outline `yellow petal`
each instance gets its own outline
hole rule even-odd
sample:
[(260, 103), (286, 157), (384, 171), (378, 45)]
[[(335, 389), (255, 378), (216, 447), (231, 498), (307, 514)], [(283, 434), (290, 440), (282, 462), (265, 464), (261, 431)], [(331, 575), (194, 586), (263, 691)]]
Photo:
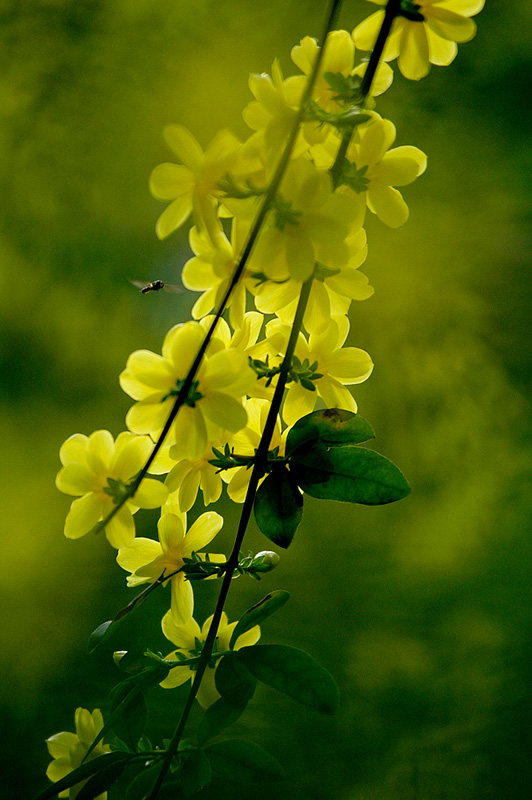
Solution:
[(426, 25), (437, 35), (444, 39), (456, 42), (463, 43), (471, 40), (475, 36), (477, 27), (475, 22), (471, 19), (444, 8), (436, 6), (432, 6), (427, 8), (425, 13)]
[(437, 35), (427, 26), (426, 31), (429, 49), (429, 54), (430, 62), (436, 65), (443, 66), (448, 66), (456, 57), (458, 50), (457, 43), (444, 39)]
[(167, 498), (168, 494), (167, 487), (159, 481), (151, 478), (146, 478), (141, 483), (138, 489), (132, 499), (135, 505), (143, 509), (157, 508), (163, 505)]
[[(208, 439), (206, 427), (202, 412), (197, 405), (194, 409), (186, 405), (179, 410), (173, 427), (173, 431), (178, 451), (182, 458), (193, 460), (200, 458), (205, 451)], [(203, 406), (207, 398), (202, 398), (199, 402)]]
[(130, 546), (135, 538), (135, 526), (130, 508), (125, 504), (107, 524), (105, 530), (106, 536), (111, 546), (117, 549)]
[[(247, 421), (247, 415), (240, 401), (225, 393), (217, 392), (212, 391), (202, 401), (202, 410), (206, 417), (216, 425), (229, 431), (235, 432), (246, 426)], [(199, 458), (205, 450), (207, 438), (206, 438), (200, 454), (194, 457)]]
[(407, 185), (414, 181), (417, 177), (425, 171), (427, 159), (425, 154), (417, 148), (410, 146), (403, 146), (394, 148), (385, 154), (379, 165), (375, 169), (375, 177), (383, 184), (396, 187)]
[(368, 187), (367, 198), (368, 206), (372, 212), (376, 214), (380, 220), (390, 227), (395, 228), (399, 227), (407, 221), (409, 214), (408, 207), (397, 189), (374, 182)]
[(206, 512), (197, 519), (186, 534), (185, 541), (185, 552), (188, 557), (193, 552), (198, 552), (208, 545), (220, 530), (223, 525), (223, 517), (219, 514), (215, 512)]
[(424, 24), (417, 22), (408, 22), (407, 20), (401, 40), (401, 48), (398, 63), (401, 73), (407, 78), (413, 80), (419, 80), (428, 74), (430, 67), (427, 36)]
[(183, 164), (185, 164), (190, 170), (195, 171), (201, 166), (203, 159), (203, 150), (195, 138), (188, 129), (181, 125), (173, 124), (165, 127), (163, 131), (163, 135), (168, 145), (175, 153)]
[(87, 464), (95, 475), (105, 475), (109, 474), (109, 467), (114, 455), (114, 440), (109, 431), (104, 430), (100, 430), (90, 434), (86, 456)]
[(193, 206), (192, 197), (189, 193), (175, 199), (165, 210), (158, 219), (156, 225), (156, 233), (159, 239), (163, 239), (179, 228), (187, 219), (191, 214)]
[(64, 442), (60, 449), (60, 459), (62, 464), (65, 465), (72, 463), (83, 463), (85, 460), (85, 456), (88, 445), (88, 437), (82, 434), (74, 434)]
[(188, 167), (171, 163), (163, 163), (154, 168), (150, 176), (149, 184), (152, 195), (159, 200), (173, 200), (179, 197), (186, 196), (191, 196), (194, 188), (194, 175)]
[(55, 480), (56, 486), (60, 491), (66, 494), (75, 496), (84, 495), (97, 489), (98, 485), (94, 475), (85, 464), (75, 463), (71, 463), (62, 468), (57, 475)]
[(173, 619), (178, 625), (186, 623), (192, 616), (194, 608), (194, 599), (192, 583), (185, 579), (184, 573), (178, 573), (171, 580), (171, 611)]
[(149, 564), (162, 554), (162, 548), (159, 542), (146, 538), (136, 537), (130, 546), (119, 549), (116, 559), (120, 567), (131, 573), (137, 572), (135, 571)]
[(67, 538), (76, 539), (81, 537), (88, 533), (97, 523), (102, 517), (106, 511), (112, 507), (110, 499), (108, 504), (102, 496), (91, 493), (73, 502), (65, 521), (64, 534)]

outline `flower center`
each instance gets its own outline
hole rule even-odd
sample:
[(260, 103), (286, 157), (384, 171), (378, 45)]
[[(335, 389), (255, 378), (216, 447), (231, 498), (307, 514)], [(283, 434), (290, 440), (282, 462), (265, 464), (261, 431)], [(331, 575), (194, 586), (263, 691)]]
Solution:
[[(198, 390), (198, 380), (192, 382), (187, 396), (184, 403), (193, 409), (196, 404), (203, 396)], [(162, 399), (161, 403), (171, 397), (178, 396), (182, 389), (185, 381), (177, 378), (175, 387), (168, 392)]]
[(418, 3), (413, 2), (413, 0), (401, 0), (400, 7), (400, 14), (404, 17), (410, 21), (415, 22), (424, 22), (425, 19), (423, 15), (420, 10), (422, 6)]
[(299, 224), (299, 218), (302, 214), (302, 212), (292, 208), (292, 203), (278, 198), (275, 202), (274, 207), (274, 226), (283, 231), (286, 225), (290, 225), (295, 226)]

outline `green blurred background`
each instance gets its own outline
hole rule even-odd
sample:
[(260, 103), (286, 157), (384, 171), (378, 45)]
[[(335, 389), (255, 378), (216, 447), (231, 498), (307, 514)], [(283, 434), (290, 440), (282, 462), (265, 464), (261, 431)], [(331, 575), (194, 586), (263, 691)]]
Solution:
[[(530, 3), (486, 3), (476, 40), (462, 47), (451, 69), (435, 68), (419, 85), (397, 78), (377, 108), (398, 125), (398, 144), (416, 144), (429, 154), (428, 173), (403, 192), (412, 210), (409, 224), (395, 233), (369, 218), (370, 253), (364, 270), (377, 290), (373, 299), (353, 306), (351, 342), (370, 351), (377, 366), (369, 382), (355, 389), (361, 413), (376, 426), (378, 449), (401, 465), (415, 489), (411, 497), (393, 506), (373, 509), (307, 500), (304, 520), (280, 567), (259, 585), (238, 581), (229, 602), (232, 619), (272, 588), (289, 589), (293, 599), (264, 629), (262, 638), (307, 648), (337, 677), (343, 697), (336, 718), (323, 718), (264, 688), (233, 731), (270, 749), (287, 766), (288, 780), (272, 792), (280, 800), (353, 800), (529, 798), (532, 773), (529, 709), (532, 699), (530, 377), (531, 105)], [(47, 784), (45, 736), (73, 727), (74, 708), (102, 706), (117, 674), (108, 654), (146, 640), (153, 649), (167, 647), (152, 614), (164, 612), (168, 597), (155, 598), (98, 655), (87, 656), (87, 635), (132, 597), (104, 538), (65, 541), (61, 531), (69, 500), (54, 490), (59, 445), (70, 434), (104, 428), (119, 433), (130, 402), (116, 380), (130, 352), (142, 346), (158, 351), (168, 326), (188, 318), (192, 299), (183, 296), (139, 295), (126, 278), (178, 280), (187, 253), (186, 233), (158, 243), (153, 226), (163, 206), (152, 199), (146, 186), (151, 168), (170, 157), (160, 131), (170, 121), (188, 125), (204, 146), (222, 126), (246, 136), (240, 113), (248, 99), (247, 73), (268, 71), (275, 56), (290, 75), (289, 49), (305, 34), (320, 36), (327, 5), (322, 1), (176, 0), (1, 0), (0, 175), (3, 197), (0, 232), (1, 610), (2, 774), (6, 797), (30, 798)], [(182, 694), (154, 690), (150, 732), (157, 742), (172, 726)], [(339, 25), (349, 30), (374, 8), (361, 0), (347, 0)], [(250, 789), (234, 785), (205, 789), (204, 798), (248, 798)], [(215, 586), (196, 592), (199, 618), (211, 612)], [(229, 507), (222, 542), (228, 542), (236, 515)], [(253, 529), (248, 545), (256, 551), (268, 543)], [(257, 800), (273, 795), (266, 785), (252, 790)], [(139, 533), (150, 533), (148, 514)]]

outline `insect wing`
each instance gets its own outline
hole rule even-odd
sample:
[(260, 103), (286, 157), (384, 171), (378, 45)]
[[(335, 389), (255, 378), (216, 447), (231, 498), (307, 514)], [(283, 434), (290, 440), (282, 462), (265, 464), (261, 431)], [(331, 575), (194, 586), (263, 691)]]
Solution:
[(170, 284), (164, 283), (163, 287), (162, 287), (165, 292), (176, 294), (181, 293), (184, 291), (184, 287), (177, 285)]

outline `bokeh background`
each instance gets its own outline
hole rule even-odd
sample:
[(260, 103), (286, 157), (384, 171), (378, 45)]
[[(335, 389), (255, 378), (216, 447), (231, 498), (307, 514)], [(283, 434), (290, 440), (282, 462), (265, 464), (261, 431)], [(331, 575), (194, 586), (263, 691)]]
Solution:
[[(254, 797), (299, 800), (467, 800), (530, 797), (532, 669), (530, 345), (531, 120), (530, 111), (532, 9), (527, 1), (487, 2), (475, 41), (463, 46), (450, 69), (435, 68), (421, 84), (408, 83), (399, 75), (377, 108), (398, 125), (398, 144), (416, 144), (429, 154), (428, 173), (403, 192), (412, 210), (409, 224), (395, 232), (369, 218), (370, 255), (364, 268), (376, 290), (374, 298), (353, 306), (351, 343), (368, 349), (377, 365), (369, 382), (355, 389), (361, 413), (376, 426), (378, 449), (401, 466), (415, 488), (411, 497), (395, 505), (374, 509), (307, 500), (304, 521), (277, 571), (257, 583), (236, 583), (228, 609), (234, 618), (273, 587), (290, 590), (293, 599), (263, 630), (263, 640), (289, 643), (309, 650), (337, 677), (343, 698), (336, 718), (321, 718), (264, 687), (233, 731), (268, 747), (288, 768), (285, 784), (253, 788)], [(90, 657), (85, 646), (89, 633), (130, 599), (112, 551), (102, 537), (67, 542), (61, 532), (69, 500), (54, 489), (59, 445), (70, 434), (104, 428), (118, 434), (130, 403), (116, 380), (130, 352), (141, 347), (158, 350), (168, 326), (188, 318), (192, 300), (185, 296), (139, 295), (126, 278), (178, 280), (188, 252), (185, 233), (159, 243), (153, 225), (163, 207), (148, 195), (150, 169), (170, 157), (160, 131), (169, 121), (187, 124), (204, 146), (220, 127), (247, 134), (240, 112), (248, 100), (247, 73), (268, 71), (275, 56), (290, 75), (289, 49), (305, 34), (320, 36), (327, 5), (319, 0), (273, 0), (260, 4), (242, 0), (2, 0), (0, 7), (0, 180), (2, 188), (0, 235), (1, 647), (2, 791), (11, 798), (30, 798), (47, 785), (45, 737), (72, 728), (75, 707), (105, 707), (107, 693), (118, 677), (109, 652), (147, 641), (154, 650), (167, 648), (155, 618), (167, 608), (162, 592), (127, 624), (106, 649)], [(157, 742), (172, 727), (182, 694), (153, 690), (150, 733)], [(349, 29), (374, 9), (361, 0), (346, 0), (339, 26)], [(251, 790), (234, 784), (205, 789), (204, 798), (245, 798)], [(196, 592), (199, 618), (211, 612), (215, 586)], [(236, 513), (228, 507), (221, 543), (229, 542)], [(256, 551), (268, 544), (254, 528), (248, 545)], [(148, 534), (153, 519), (146, 515), (140, 533)]]

